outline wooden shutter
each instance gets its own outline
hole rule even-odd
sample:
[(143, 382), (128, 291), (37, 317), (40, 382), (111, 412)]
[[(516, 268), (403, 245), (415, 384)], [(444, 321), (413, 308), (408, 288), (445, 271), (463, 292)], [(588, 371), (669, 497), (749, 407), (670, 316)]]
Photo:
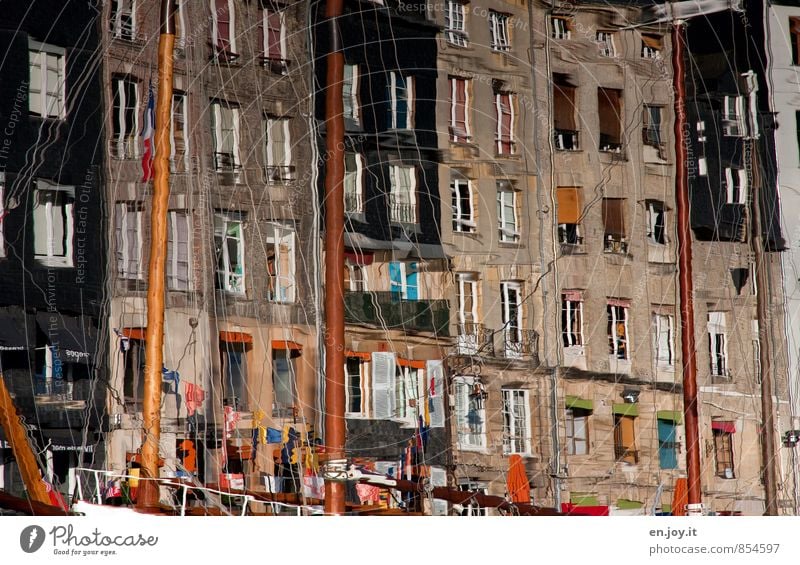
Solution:
[(444, 373), (443, 362), (440, 360), (429, 360), (426, 364), (426, 376), (428, 389), (430, 424), (430, 428), (441, 428), (445, 426), (444, 401)]
[(624, 209), (624, 199), (612, 198), (604, 198), (602, 202), (602, 213), (605, 235), (610, 235), (621, 238), (625, 236)]
[(554, 128), (558, 130), (577, 131), (575, 119), (575, 87), (565, 84), (555, 83), (553, 95), (554, 119)]
[(217, 35), (215, 39), (217, 48), (223, 51), (228, 51), (231, 47), (230, 36), (231, 28), (230, 30), (231, 15), (229, 12), (229, 0), (215, 0), (214, 6), (217, 23)]
[(610, 142), (615, 143), (621, 143), (621, 109), (620, 100), (621, 90), (598, 88), (598, 108), (600, 131), (600, 135), (608, 136)]
[(270, 59), (279, 60), (283, 58), (282, 53), (282, 18), (280, 13), (265, 10), (267, 29), (267, 46), (268, 50), (267, 55)]
[(563, 188), (557, 188), (556, 193), (558, 209), (558, 224), (579, 224), (581, 208), (580, 204), (579, 189), (575, 187), (565, 187)]
[(372, 355), (372, 388), (373, 410), (373, 418), (378, 419), (388, 419), (394, 416), (395, 410), (395, 383), (396, 357), (394, 353), (380, 352), (374, 352)]
[(660, 51), (662, 50), (662, 37), (657, 35), (646, 34), (642, 34), (642, 43), (647, 47)]

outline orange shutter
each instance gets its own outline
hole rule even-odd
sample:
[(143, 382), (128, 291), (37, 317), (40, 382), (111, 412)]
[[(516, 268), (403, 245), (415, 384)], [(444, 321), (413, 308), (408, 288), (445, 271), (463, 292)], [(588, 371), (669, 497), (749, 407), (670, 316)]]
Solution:
[(578, 224), (580, 219), (580, 200), (578, 188), (574, 187), (565, 187), (563, 188), (557, 188), (556, 192), (558, 209), (558, 224)]

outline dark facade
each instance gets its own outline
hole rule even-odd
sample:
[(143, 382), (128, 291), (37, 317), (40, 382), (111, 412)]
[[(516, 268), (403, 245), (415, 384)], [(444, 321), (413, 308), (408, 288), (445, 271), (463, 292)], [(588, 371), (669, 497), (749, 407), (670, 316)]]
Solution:
[(103, 397), (101, 356), (96, 353), (98, 323), (103, 307), (105, 248), (102, 185), (103, 116), (102, 111), (98, 15), (90, 2), (5, 3), (0, 28), (0, 123), (3, 127), (0, 142), (0, 169), (3, 183), (2, 256), (0, 260), (0, 342), (3, 376), (42, 454), (42, 466), (48, 469), (48, 479), (67, 490), (67, 469), (90, 464), (98, 452), (94, 430), (99, 428)]

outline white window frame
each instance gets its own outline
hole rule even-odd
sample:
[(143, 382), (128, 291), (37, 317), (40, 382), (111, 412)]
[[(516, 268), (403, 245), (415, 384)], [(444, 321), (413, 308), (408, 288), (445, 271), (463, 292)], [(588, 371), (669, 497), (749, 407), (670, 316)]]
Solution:
[(261, 10), (263, 37), (263, 45), (264, 51), (262, 55), (267, 60), (272, 60), (269, 53), (269, 23), (268, 18), (270, 14), (278, 14), (280, 18), (280, 61), (287, 61), (287, 40), (286, 35), (287, 31), (285, 10), (274, 10), (270, 8), (265, 8)]
[[(142, 225), (144, 212), (142, 202), (117, 202), (115, 206), (115, 227), (116, 237), (117, 275), (119, 279), (136, 280), (143, 280), (144, 276), (143, 260), (143, 229)], [(134, 248), (135, 257), (131, 258), (129, 254), (130, 246), (129, 235), (135, 237)], [(134, 272), (129, 272), (127, 268), (132, 259), (139, 269)]]
[(182, 116), (182, 128), (184, 148), (183, 162), (185, 171), (189, 171), (191, 166), (189, 134), (188, 109), (188, 95), (183, 92), (173, 92), (170, 121), (170, 162), (172, 163), (174, 172), (176, 155), (175, 132), (176, 100), (180, 101), (181, 110), (177, 115)]
[[(117, 39), (122, 39), (131, 41), (136, 38), (137, 28), (136, 24), (137, 0), (112, 0), (112, 4), (116, 6), (116, 10), (111, 10), (115, 17), (111, 23), (111, 28), (112, 36)], [(122, 18), (123, 15), (129, 15), (131, 24), (130, 29), (130, 37), (126, 37), (123, 33)]]
[[(450, 141), (457, 142), (462, 137), (467, 141), (471, 140), (470, 107), (470, 99), (469, 95), (470, 87), (470, 79), (458, 77), (450, 77), (450, 132)], [(453, 134), (458, 130), (457, 118), (456, 89), (458, 84), (463, 84), (464, 90), (464, 136), (459, 136)]]
[[(573, 313), (576, 313), (578, 318), (578, 326), (576, 331), (566, 331), (567, 328), (561, 327), (562, 339), (562, 345), (567, 349), (582, 349), (584, 345), (583, 324), (583, 300), (570, 300), (562, 295), (562, 310), (566, 315), (567, 324), (571, 326)], [(565, 338), (568, 343), (564, 344)], [(574, 333), (577, 337), (573, 337)]]
[(455, 0), (447, 0), (445, 8), (445, 35), (448, 43), (456, 46), (463, 47), (468, 46), (469, 42), (468, 36), (466, 30), (466, 8), (463, 3)]
[[(140, 129), (139, 104), (140, 98), (139, 85), (137, 81), (124, 78), (112, 78), (113, 82), (116, 86), (117, 91), (119, 95), (119, 115), (112, 116), (112, 120), (114, 120), (119, 127), (119, 132), (115, 140), (115, 157), (121, 159), (130, 159), (139, 157), (139, 148), (138, 137)], [(134, 121), (131, 128), (129, 128), (125, 118), (127, 102), (125, 84), (132, 84), (135, 95), (135, 99), (133, 107)], [(112, 88), (112, 114), (113, 112), (113, 86)], [(131, 132), (126, 135), (128, 128)]]
[[(35, 260), (43, 265), (53, 267), (73, 267), (74, 218), (73, 213), (74, 208), (75, 190), (74, 186), (59, 185), (37, 178), (34, 194), (34, 209), (38, 208), (38, 196), (40, 192), (62, 192), (73, 201), (64, 204), (65, 228), (65, 256), (54, 255), (53, 217), (53, 206), (50, 202), (45, 204), (45, 217), (47, 221), (46, 229), (47, 235), (47, 255), (40, 255), (35, 253), (36, 246), (34, 241), (34, 252)], [(31, 221), (35, 221), (35, 213)]]
[[(245, 251), (244, 220), (241, 214), (235, 213), (215, 212), (215, 221), (218, 217), (222, 224), (222, 232), (218, 233), (215, 225), (214, 234), (215, 238), (220, 237), (222, 241), (220, 246), (224, 268), (221, 272), (217, 263), (216, 270), (217, 276), (221, 275), (224, 276), (224, 282), (222, 290), (232, 294), (243, 295), (246, 293), (245, 280)], [(227, 244), (227, 240), (232, 238), (238, 242), (237, 251), (239, 262), (242, 268), (240, 273), (235, 273), (231, 271), (231, 263)], [(227, 234), (229, 224), (238, 223), (240, 227), (239, 238), (234, 238)], [(232, 284), (233, 281), (238, 281), (238, 284)]]
[[(608, 303), (607, 308), (611, 308), (611, 329), (612, 334), (608, 336), (611, 343), (611, 351), (609, 351), (609, 356), (617, 360), (630, 360), (630, 344), (629, 321), (629, 307)], [(616, 332), (617, 324), (621, 322), (624, 324), (624, 340), (621, 341)], [(618, 357), (620, 345), (624, 343), (624, 357)], [(622, 318), (620, 318), (618, 309), (621, 309)]]
[[(344, 289), (355, 292), (367, 292), (369, 288), (367, 270), (365, 265), (356, 265), (346, 262), (344, 267), (348, 270), (349, 280), (349, 288)], [(360, 278), (356, 277), (356, 273), (359, 273)]]
[[(725, 167), (726, 191), (726, 203), (731, 204), (747, 204), (749, 195), (749, 181), (746, 168), (737, 169), (732, 167)], [(738, 188), (738, 198), (735, 196)], [(736, 186), (735, 181), (738, 181), (738, 187)]]
[(596, 31), (596, 41), (599, 45), (600, 51), (600, 55), (604, 57), (616, 57), (616, 51), (614, 37), (615, 33), (607, 31)]
[(510, 15), (491, 10), (489, 10), (489, 17), (491, 40), (490, 46), (492, 51), (501, 52), (507, 52), (511, 51), (510, 38), (509, 21), (511, 17)]
[(571, 34), (568, 17), (555, 15), (550, 17), (551, 29), (551, 38), (557, 40), (568, 40), (571, 38)]
[[(363, 205), (363, 189), (365, 162), (363, 155), (361, 153), (352, 151), (353, 152), (346, 152), (345, 159), (345, 175), (344, 182), (345, 204), (345, 213), (350, 214), (358, 214), (364, 212)], [(347, 155), (353, 155), (356, 169), (354, 172), (347, 169)]]
[[(236, 42), (236, 35), (235, 31), (236, 27), (235, 23), (236, 17), (234, 0), (227, 0), (229, 20), (229, 35), (228, 42), (230, 46), (230, 54), (238, 54)], [(212, 17), (212, 44), (215, 50), (219, 42), (218, 39), (219, 35), (218, 22), (218, 17), (215, 0), (210, 0), (210, 6)]]
[[(240, 151), (240, 142), (241, 128), (239, 112), (239, 108), (219, 101), (216, 101), (211, 104), (214, 122), (214, 138), (213, 140), (214, 164), (216, 172), (234, 172), (241, 168)], [(223, 140), (222, 121), (222, 117), (223, 111), (230, 111), (233, 128), (232, 150), (233, 156), (233, 170), (217, 167), (216, 158), (216, 154), (223, 154), (220, 146)]]
[(358, 360), (359, 370), (359, 387), (361, 391), (361, 410), (357, 412), (353, 412), (349, 411), (350, 403), (350, 388), (351, 374), (348, 370), (347, 359), (347, 355), (345, 358), (345, 409), (346, 407), (345, 417), (352, 418), (364, 418), (368, 417), (371, 404), (370, 391), (370, 382), (369, 377), (371, 369), (370, 362), (359, 357), (353, 357)]
[[(458, 486), (459, 490), (473, 492), (485, 495), (489, 495), (487, 483), (477, 481), (470, 479), (464, 479), (458, 482)], [(463, 513), (462, 515), (469, 517), (484, 516), (482, 517), (491, 516), (491, 509), (485, 506), (481, 506), (472, 499), (469, 503), (464, 506)]]
[[(192, 279), (191, 226), (191, 216), (187, 210), (170, 210), (168, 214), (169, 219), (168, 226), (169, 231), (168, 242), (168, 247), (167, 282), (169, 290), (182, 291), (190, 291)], [(172, 244), (176, 245), (180, 245), (179, 229), (177, 219), (179, 215), (185, 216), (186, 220), (186, 241), (185, 239), (187, 262), (187, 273), (185, 285), (181, 284), (179, 276), (180, 265), (179, 254)]]
[[(505, 355), (512, 355), (514, 352), (513, 344), (520, 344), (522, 340), (522, 333), (524, 320), (523, 309), (522, 282), (517, 281), (501, 281), (500, 286), (502, 314), (503, 330), (504, 339), (506, 347)], [(517, 324), (515, 329), (511, 319), (512, 309), (512, 304), (516, 306), (516, 320), (512, 320)], [(514, 303), (509, 299), (512, 290), (515, 292), (517, 299)]]
[[(497, 193), (497, 214), (499, 241), (505, 243), (518, 243), (520, 240), (520, 236), (518, 218), (518, 204), (517, 191), (510, 188), (498, 188)], [(509, 206), (513, 211), (513, 218), (507, 217)], [(506, 202), (509, 197), (511, 202)]]
[[(285, 303), (292, 303), (296, 301), (296, 233), (293, 226), (286, 223), (270, 223), (267, 227), (266, 245), (273, 250), (275, 272), (274, 276), (268, 273), (268, 277), (274, 277), (274, 288), (273, 293), (267, 297), (270, 302)], [(287, 248), (289, 273), (281, 273), (281, 248), (284, 244)]]
[(659, 59), (661, 55), (661, 50), (653, 48), (648, 46), (642, 42), (642, 58), (653, 60)]
[(470, 427), (469, 417), (470, 411), (470, 393), (479, 382), (475, 377), (465, 376), (454, 376), (453, 381), (455, 402), (454, 415), (453, 419), (456, 427), (456, 433), (457, 449), (464, 451), (484, 451), (487, 447), (487, 427), (485, 401), (474, 409), (479, 427), (473, 431)]
[(726, 96), (723, 97), (723, 113), (722, 117), (723, 127), (723, 135), (731, 137), (741, 137), (745, 135), (745, 103), (744, 96)]
[[(590, 453), (589, 434), (589, 418), (592, 412), (585, 410), (581, 410), (581, 415), (576, 415), (574, 408), (567, 408), (565, 412), (565, 422), (567, 446), (567, 455), (586, 455)], [(582, 420), (582, 425), (583, 435), (576, 441), (577, 436), (576, 431), (576, 420)], [(575, 444), (580, 442), (585, 443), (585, 449), (581, 453)]]
[[(667, 227), (666, 219), (666, 209), (664, 203), (660, 201), (646, 201), (646, 236), (649, 243), (657, 245), (666, 245), (667, 243), (666, 231)], [(656, 229), (658, 217), (657, 207), (656, 204), (660, 205), (660, 213), (662, 217), (663, 227), (664, 242), (659, 242), (656, 237)]]
[[(359, 92), (360, 72), (359, 65), (355, 64), (345, 64), (344, 68), (345, 70), (343, 85), (343, 112), (344, 118), (349, 119), (357, 126), (360, 125), (360, 111)], [(350, 75), (348, 80), (348, 70)]]
[[(421, 402), (425, 395), (421, 391), (421, 387), (426, 382), (424, 369), (412, 367), (407, 365), (400, 365), (398, 362), (395, 384), (396, 399), (395, 401), (396, 411), (394, 419), (402, 423), (406, 427), (416, 427), (418, 424), (418, 419), (421, 408)], [(415, 407), (410, 406), (410, 400), (414, 400)]]
[[(730, 377), (730, 370), (728, 366), (729, 356), (728, 358), (726, 327), (726, 312), (722, 311), (709, 311), (707, 328), (709, 339), (710, 371), (712, 376), (725, 377)], [(721, 336), (721, 352), (715, 353), (715, 347), (717, 342), (716, 338)], [(721, 367), (717, 357), (718, 353), (721, 357)]]
[[(674, 329), (674, 316), (665, 314), (653, 313), (653, 348), (654, 360), (657, 367), (664, 369), (674, 369), (675, 364)], [(666, 335), (666, 347), (662, 348), (662, 336)]]
[[(30, 73), (29, 92), (29, 111), (36, 114), (42, 118), (61, 119), (66, 118), (66, 81), (65, 58), (66, 50), (61, 47), (29, 40), (29, 69)], [(57, 77), (57, 83), (54, 89), (48, 83), (48, 76), (50, 70), (55, 70)], [(32, 92), (36, 91), (34, 85), (38, 86), (39, 100), (38, 108), (34, 107)], [(50, 91), (54, 91), (55, 95), (51, 96)], [(51, 67), (51, 59), (55, 61)], [(38, 72), (38, 76), (34, 75)]]
[[(390, 129), (413, 129), (414, 117), (414, 77), (409, 75), (402, 75), (394, 71), (389, 71), (389, 85), (391, 116)], [(398, 91), (397, 76), (402, 76), (405, 80), (406, 104), (406, 123), (401, 125), (398, 122), (397, 108), (398, 104)]]
[[(516, 147), (515, 124), (516, 120), (515, 109), (515, 95), (510, 92), (495, 92), (495, 98), (496, 120), (496, 130), (495, 134), (496, 140), (496, 153), (499, 155), (512, 155), (516, 153)], [(503, 95), (508, 97), (510, 119), (509, 128), (509, 141), (511, 148), (509, 153), (502, 152), (503, 140), (503, 123), (502, 100)]]
[[(526, 455), (531, 455), (531, 414), (529, 398), (529, 391), (525, 389), (502, 389), (503, 411), (503, 455), (515, 454)], [(520, 437), (520, 430), (517, 430), (517, 415), (514, 410), (522, 403), (524, 426)], [(521, 442), (521, 450), (517, 447)]]
[[(474, 233), (477, 228), (474, 211), (475, 207), (473, 186), (469, 179), (451, 179), (451, 185), (453, 208), (452, 228), (454, 232), (465, 233)], [(462, 208), (462, 190), (466, 190), (468, 198), (468, 203), (469, 209), (465, 211)]]
[[(399, 165), (390, 165), (390, 172), (391, 188), (389, 197), (390, 203), (390, 220), (394, 223), (403, 223), (414, 224), (418, 223), (417, 208), (417, 187), (416, 168), (413, 166)], [(402, 184), (403, 176), (400, 169), (410, 170), (410, 184), (407, 195), (409, 202), (407, 211), (403, 210), (404, 203), (397, 197), (401, 195), (400, 189), (406, 186)]]
[[(266, 164), (267, 178), (268, 182), (281, 182), (293, 179), (293, 161), (291, 137), (291, 119), (288, 117), (267, 116), (265, 120), (266, 154)], [(277, 162), (275, 152), (277, 145), (273, 140), (275, 136), (271, 133), (279, 126), (283, 131), (283, 154), (284, 158), (283, 162)]]

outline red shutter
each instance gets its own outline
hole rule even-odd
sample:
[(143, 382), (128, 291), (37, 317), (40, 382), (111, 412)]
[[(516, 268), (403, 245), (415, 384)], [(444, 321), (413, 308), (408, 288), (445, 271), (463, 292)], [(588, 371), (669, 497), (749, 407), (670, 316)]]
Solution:
[(459, 141), (467, 141), (466, 113), (466, 81), (463, 79), (455, 79), (455, 125), (459, 135)]
[(281, 17), (279, 13), (266, 11), (267, 15), (268, 49), (268, 58), (272, 60), (278, 60), (282, 59), (281, 44)]
[(230, 17), (228, 0), (215, 0), (215, 4), (217, 20), (217, 30), (216, 45), (219, 50), (226, 51), (230, 51)]
[(500, 129), (500, 148), (502, 154), (508, 154), (512, 153), (512, 122), (511, 99), (510, 94), (505, 93), (500, 95), (500, 101), (501, 120)]

